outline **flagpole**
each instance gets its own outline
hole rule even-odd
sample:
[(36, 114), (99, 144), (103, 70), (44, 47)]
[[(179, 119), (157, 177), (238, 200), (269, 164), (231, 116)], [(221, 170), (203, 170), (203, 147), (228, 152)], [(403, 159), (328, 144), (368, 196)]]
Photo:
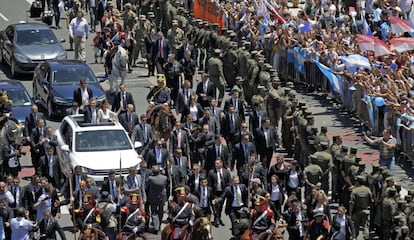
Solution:
[[(121, 194), (123, 182), (122, 175), (122, 161), (121, 152), (120, 152), (119, 169), (120, 182), (119, 187), (120, 185), (119, 190), (119, 192), (118, 201)], [(117, 232), (121, 232), (122, 228), (122, 224), (121, 219), (122, 219), (121, 208), (122, 207), (120, 204), (119, 208), (120, 206), (118, 221), (119, 227), (119, 231)]]

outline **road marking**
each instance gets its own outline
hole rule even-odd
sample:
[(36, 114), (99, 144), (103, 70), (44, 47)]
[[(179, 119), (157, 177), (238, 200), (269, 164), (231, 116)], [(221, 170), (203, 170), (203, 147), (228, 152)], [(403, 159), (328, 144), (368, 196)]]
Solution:
[(5, 17), (2, 13), (0, 13), (0, 17), (5, 21), (9, 21), (9, 19)]

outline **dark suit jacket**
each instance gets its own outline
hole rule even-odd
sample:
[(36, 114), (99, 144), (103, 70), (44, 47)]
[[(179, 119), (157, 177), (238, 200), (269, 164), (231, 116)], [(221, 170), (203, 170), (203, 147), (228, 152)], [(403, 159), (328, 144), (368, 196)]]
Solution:
[(162, 46), (163, 44), (162, 54), (163, 54), (162, 58), (166, 61), (168, 60), (168, 55), (171, 51), (172, 49), (169, 40), (165, 38), (161, 39), (163, 40), (158, 40), (154, 42), (154, 45), (152, 49), (153, 49), (153, 53), (152, 54), (154, 59), (158, 58), (159, 57), (158, 55), (160, 51), (160, 41), (163, 41)]
[[(293, 211), (289, 213), (286, 220), (288, 225), (287, 229), (289, 233), (289, 236), (291, 236), (293, 240), (294, 239), (300, 239), (300, 234), (299, 230), (296, 226), (296, 223), (297, 219), (296, 215)], [(302, 224), (305, 225), (309, 224), (309, 220), (307, 216), (306, 212), (307, 211), (301, 210), (302, 220)], [(308, 227), (305, 227), (305, 233), (307, 228)]]
[(181, 171), (179, 167), (175, 165), (172, 165), (172, 176), (171, 173), (171, 167), (170, 167), (167, 169), (165, 169), (167, 177), (168, 177), (168, 183), (169, 185), (171, 180), (172, 182), (172, 188), (173, 190), (182, 185), (186, 183), (186, 175), (184, 175), (183, 171)]
[[(258, 127), (259, 129), (259, 114), (258, 116), (257, 111), (252, 111), (249, 115), (249, 128), (250, 132), (254, 132)], [(266, 111), (262, 110), (261, 111), (261, 120), (263, 120), (263, 118), (268, 116)]]
[[(106, 179), (102, 184), (101, 189), (101, 193), (105, 191), (109, 193), (110, 194), (111, 194), (110, 189), (110, 184), (109, 179)], [(117, 189), (119, 187), (121, 183), (120, 180), (115, 178), (116, 185)]]
[(159, 174), (157, 175), (153, 175), (148, 178), (148, 182), (147, 183), (148, 187), (148, 191), (147, 200), (150, 204), (157, 204), (155, 205), (164, 204), (167, 200), (167, 193), (168, 179), (165, 175)]
[[(218, 199), (218, 201), (224, 202), (225, 199), (226, 201), (225, 212), (227, 215), (231, 213), (230, 212), (234, 198), (234, 186), (233, 184), (231, 185), (226, 187), (222, 195)], [(243, 184), (239, 184), (240, 189), (242, 197), (242, 201), (245, 207), (248, 203), (248, 191), (247, 187)]]
[[(87, 123), (91, 123), (92, 121), (92, 110), (90, 106), (88, 106), (84, 108), (84, 122)], [(97, 120), (98, 118), (98, 109), (99, 111), (98, 107), (95, 107), (96, 115)]]
[[(24, 191), (23, 198), (23, 205), (25, 208), (26, 209), (30, 211), (33, 211), (33, 206), (36, 202), (36, 192), (38, 191), (32, 191), (31, 183), (30, 183), (24, 187), (23, 190)], [(37, 187), (38, 189), (38, 186)]]
[(143, 145), (143, 146), (147, 144), (152, 141), (153, 133), (154, 132), (153, 128), (150, 124), (146, 123), (145, 125), (146, 131), (147, 142), (144, 142), (145, 138), (144, 139), (145, 133), (145, 132), (141, 126), (143, 125), (141, 124), (139, 124), (135, 125), (133, 132), (131, 136), (131, 140), (133, 143), (137, 141), (142, 143)]
[[(183, 154), (183, 156), (187, 156), (187, 155), (189, 152), (189, 139), (185, 130), (181, 129), (181, 144), (180, 146), (182, 150)], [(175, 130), (171, 132), (169, 142), (170, 140), (170, 145), (169, 150), (170, 152), (174, 152), (178, 147), (178, 132), (179, 131)]]
[[(201, 104), (202, 107), (208, 107), (209, 105), (209, 98), (216, 98), (216, 89), (214, 83), (210, 81), (208, 81), (207, 87), (207, 91), (206, 93), (204, 91), (203, 87), (205, 82), (201, 81), (197, 84), (196, 90), (197, 98), (197, 102)], [(201, 97), (200, 94), (201, 94), (204, 93), (206, 94), (207, 96), (206, 98)]]
[[(31, 142), (30, 143), (31, 147), (30, 149), (32, 154), (42, 155), (44, 150), (42, 146), (39, 141), (40, 139), (40, 129), (37, 127), (36, 127), (32, 129), (30, 137)], [(45, 136), (45, 127), (43, 127), (43, 136)], [(38, 153), (35, 152), (36, 148), (37, 149), (41, 151)]]
[[(19, 195), (19, 201), (20, 207), (23, 207), (24, 205), (24, 200), (25, 188), (20, 186), (18, 187)], [(9, 190), (12, 194), (15, 199), (14, 203), (9, 203), (9, 207), (13, 209), (17, 208), (16, 207), (16, 197), (18, 197), (14, 193), (13, 188), (15, 187), (11, 186), (10, 185)]]
[(190, 96), (196, 96), (196, 94), (194, 90), (192, 89), (187, 89), (187, 101), (186, 101), (184, 93), (184, 89), (180, 89), (178, 92), (176, 102), (176, 109), (179, 113), (183, 113), (183, 111), (187, 108), (188, 108), (190, 98), (192, 97)]
[[(181, 122), (185, 122), (186, 120), (186, 116), (191, 113), (190, 111), (190, 107), (189, 105), (185, 105), (183, 111), (180, 113), (182, 113), (181, 118)], [(203, 118), (203, 109), (200, 103), (196, 103), (197, 113), (197, 119), (201, 118), (202, 116)]]
[(221, 155), (217, 156), (216, 146), (215, 144), (213, 145), (208, 147), (207, 151), (207, 155), (205, 164), (204, 168), (208, 171), (214, 168), (215, 159), (216, 160), (220, 158), (223, 162), (225, 168), (232, 167), (230, 166), (231, 162), (231, 154), (229, 149), (227, 145), (221, 144), (220, 147), (220, 154)]
[[(249, 158), (246, 158), (242, 143), (240, 142), (234, 146), (233, 155), (232, 165), (230, 166), (234, 166), (236, 159), (237, 161), (237, 169), (239, 169), (243, 167), (243, 165), (248, 163), (249, 162)], [(250, 154), (255, 153), (256, 153), (256, 149), (253, 143), (252, 142), (248, 142), (247, 145), (248, 154), (247, 154), (250, 158)]]
[[(79, 87), (78, 89), (74, 90), (73, 95), (73, 101), (78, 103), (78, 106), (82, 106), (82, 97), (81, 90)], [(93, 98), (93, 93), (91, 89), (87, 87), (87, 91), (89, 96), (89, 98)]]
[[(36, 127), (37, 127), (37, 122), (35, 122), (35, 119), (32, 113), (31, 113), (25, 117), (25, 123), (24, 136), (30, 137), (32, 129)], [(41, 119), (39, 118), (45, 119), (44, 113), (38, 112), (35, 114), (37, 115), (37, 119)], [(45, 122), (46, 124), (46, 121)]]
[[(114, 112), (117, 112), (120, 107), (120, 103), (122, 99), (121, 94), (121, 92), (118, 92), (115, 96), (113, 101), (111, 110)], [(133, 104), (135, 109), (135, 104), (132, 94), (129, 92), (125, 92), (126, 96), (126, 102), (125, 107), (129, 104)], [(121, 110), (124, 111), (126, 111), (126, 109)]]
[(198, 176), (195, 175), (195, 174), (190, 175), (188, 181), (188, 185), (190, 188), (191, 192), (195, 193), (194, 192), (196, 189), (195, 182), (197, 176), (198, 179), (199, 185), (201, 184), (200, 182), (202, 174), (199, 173)]
[[(258, 154), (264, 154), (267, 149), (266, 140), (265, 136), (264, 129), (262, 126), (261, 128), (257, 128), (255, 132), (254, 138), (255, 146), (256, 144)], [(276, 130), (272, 125), (268, 129), (268, 137), (269, 147), (271, 147), (275, 152), (278, 145), (278, 136)]]
[[(179, 61), (184, 58), (185, 49), (187, 48), (188, 51), (191, 51), (191, 56), (195, 61), (196, 59), (195, 49), (193, 45), (188, 43), (187, 45), (183, 45), (178, 49), (176, 59)], [(187, 46), (189, 47), (186, 47)]]
[(234, 125), (235, 129), (234, 132), (231, 132), (231, 121), (230, 114), (225, 114), (225, 115), (222, 119), (221, 126), (222, 126), (221, 130), (222, 129), (221, 133), (227, 141), (232, 140), (233, 140), (234, 135), (239, 131), (240, 131), (240, 127), (241, 121), (240, 117), (238, 114), (234, 113), (234, 116), (233, 114), (235, 124)]
[(205, 124), (208, 124), (209, 126), (209, 130), (215, 134), (219, 134), (220, 133), (220, 129), (218, 123), (217, 125), (217, 120), (214, 116), (210, 116), (208, 119), (204, 116), (205, 117), (200, 118), (198, 122), (198, 123), (201, 127)]
[[(238, 113), (240, 117), (240, 118), (243, 122), (245, 119), (244, 113), (245, 113), (243, 101), (241, 99), (237, 99)], [(225, 101), (224, 110), (226, 112), (228, 112), (229, 106), (232, 105), (233, 107), (233, 98), (231, 98)]]
[[(151, 169), (153, 165), (157, 165), (157, 163), (156, 150), (154, 149), (149, 151), (148, 150), (147, 157), (148, 168)], [(161, 148), (161, 153), (162, 167), (165, 168), (169, 153), (168, 153), (167, 149), (163, 148)]]
[[(207, 204), (209, 208), (211, 206), (211, 202), (213, 199), (213, 191), (212, 187), (208, 186), (207, 187)], [(194, 196), (195, 194), (198, 198), (200, 202), (201, 205), (202, 198), (201, 193), (203, 193), (201, 189), (201, 186), (199, 186), (199, 188), (194, 191), (193, 190)]]
[[(61, 171), (59, 156), (56, 154), (55, 153), (52, 157), (53, 161), (53, 176), (50, 176), (59, 187), (60, 185), (60, 179), (64, 178), (63, 177), (62, 170)], [(41, 176), (49, 178), (49, 158), (47, 155), (43, 155), (40, 159), (40, 167), (39, 171), (41, 175)]]
[(53, 217), (50, 218), (50, 223), (47, 222), (46, 219), (42, 219), (39, 224), (39, 227), (41, 239), (43, 239), (42, 236), (45, 239), (56, 239), (56, 230), (62, 240), (66, 240), (66, 238), (63, 231), (60, 226), (57, 220)]
[[(76, 187), (76, 176), (74, 173), (72, 176), (72, 182), (73, 190), (75, 193)], [(88, 175), (84, 174), (81, 173), (80, 177), (80, 181), (85, 180), (86, 182), (87, 177), (87, 176)]]
[[(345, 218), (345, 224), (346, 234), (345, 239), (348, 240), (352, 239), (356, 239), (356, 232), (355, 227), (353, 223), (352, 218), (350, 216), (346, 215)], [(337, 214), (332, 217), (332, 219), (331, 223), (335, 223), (333, 222), (336, 221)]]
[[(119, 121), (120, 123), (128, 133), (132, 134), (133, 130), (131, 132), (129, 129), (129, 124), (128, 113), (126, 112), (119, 114)], [(132, 124), (133, 128), (139, 123), (139, 119), (138, 115), (134, 112), (131, 112)]]
[[(215, 196), (217, 193), (217, 183), (218, 185), (217, 169), (215, 168), (211, 170), (210, 170), (208, 174), (208, 183), (213, 189)], [(229, 186), (231, 182), (231, 177), (230, 172), (226, 169), (222, 168), (222, 174), (223, 176), (221, 185), (223, 192), (225, 188), (225, 187)]]
[[(180, 158), (181, 162), (181, 166), (178, 165), (178, 157), (177, 159), (174, 155), (174, 164), (178, 166), (179, 169), (185, 177), (187, 176), (188, 172), (188, 161), (187, 157), (183, 156)], [(187, 182), (187, 178), (185, 178), (185, 182)]]

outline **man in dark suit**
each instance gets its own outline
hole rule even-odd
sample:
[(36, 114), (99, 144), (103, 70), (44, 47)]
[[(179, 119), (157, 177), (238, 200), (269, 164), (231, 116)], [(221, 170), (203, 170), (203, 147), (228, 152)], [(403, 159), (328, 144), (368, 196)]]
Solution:
[(164, 65), (167, 61), (168, 60), (168, 56), (171, 52), (172, 49), (169, 40), (165, 38), (162, 32), (158, 32), (157, 35), (157, 41), (154, 42), (153, 51), (152, 55), (155, 60), (156, 65), (157, 69), (157, 73), (164, 73)]
[(218, 106), (218, 103), (216, 99), (215, 98), (211, 98), (209, 102), (210, 102), (210, 106), (209, 104), (211, 115), (214, 116), (216, 118), (219, 129), (221, 130), (221, 121), (223, 116), (223, 112), (220, 106)]
[(141, 176), (137, 174), (137, 170), (136, 167), (130, 167), (129, 170), (129, 174), (123, 179), (124, 193), (128, 196), (134, 193), (139, 195), (141, 199), (140, 203), (144, 204), (145, 201), (146, 203), (146, 193), (144, 188), (143, 188)]
[(24, 196), (25, 190), (21, 187), (19, 186), (20, 182), (20, 178), (18, 177), (14, 177), (12, 186), (9, 186), (9, 190), (12, 194), (15, 201), (13, 203), (9, 203), (9, 207), (12, 208), (14, 213), (16, 213), (16, 211), (19, 207), (23, 207), (24, 205)]
[(279, 144), (279, 141), (276, 129), (271, 125), (270, 118), (266, 117), (262, 119), (261, 127), (256, 129), (254, 137), (254, 141), (257, 148), (257, 152), (264, 166), (268, 168), (272, 158), (273, 154), (276, 150)]
[(23, 206), (29, 213), (30, 219), (35, 219), (36, 211), (33, 207), (33, 206), (36, 202), (36, 193), (39, 187), (39, 176), (34, 174), (31, 178), (30, 183), (24, 187), (23, 192), (23, 198), (22, 200)]
[(177, 112), (182, 114), (184, 111), (184, 110), (188, 109), (189, 103), (191, 96), (196, 96), (195, 90), (191, 89), (191, 83), (189, 80), (185, 80), (184, 83), (183, 88), (178, 91), (177, 99), (175, 100), (176, 104), (176, 108)]
[(117, 190), (120, 186), (120, 179), (116, 179), (115, 172), (116, 171), (112, 170), (109, 173), (108, 178), (102, 183), (101, 190), (101, 194), (105, 191), (109, 193), (112, 197), (112, 199), (115, 199), (117, 196)]
[(169, 142), (170, 140), (170, 145), (169, 149), (172, 153), (173, 152), (178, 148), (182, 150), (182, 155), (184, 156), (188, 156), (189, 152), (189, 140), (187, 134), (187, 132), (182, 129), (182, 123), (178, 121), (175, 124), (175, 129), (171, 132)]
[(263, 103), (259, 103), (255, 102), (253, 107), (254, 107), (253, 111), (249, 114), (249, 122), (250, 132), (254, 133), (254, 132), (256, 129), (261, 127), (262, 120), (266, 117), (268, 117), (267, 113), (262, 108)]
[(56, 239), (56, 232), (58, 232), (60, 239), (65, 240), (67, 240), (66, 239), (65, 235), (58, 222), (51, 214), (50, 210), (48, 209), (47, 209), (43, 211), (43, 219), (39, 222), (40, 238), (41, 240)]
[(83, 110), (79, 108), (79, 106), (77, 102), (73, 102), (72, 105), (73, 106), (67, 109), (66, 110), (66, 114), (69, 115), (74, 115), (83, 114)]
[(226, 201), (225, 211), (226, 215), (229, 215), (230, 221), (232, 224), (240, 217), (238, 211), (244, 206), (248, 206), (248, 189), (244, 184), (240, 184), (240, 180), (238, 176), (233, 176), (233, 184), (226, 187), (223, 193), (220, 197), (213, 200), (213, 204), (217, 204), (217, 203)]
[(214, 98), (216, 98), (216, 89), (214, 83), (212, 83), (209, 79), (209, 74), (207, 73), (203, 73), (202, 76), (202, 81), (198, 83), (196, 88), (197, 102), (204, 108), (209, 106), (209, 99)]
[(93, 97), (93, 93), (91, 89), (87, 87), (86, 83), (86, 79), (82, 78), (81, 80), (80, 78), (80, 86), (78, 89), (74, 90), (73, 97), (73, 101), (78, 103), (78, 106), (82, 109), (90, 104), (90, 99), (94, 98)]
[(87, 123), (97, 124), (98, 115), (97, 100), (95, 99), (90, 99), (89, 102), (90, 104), (84, 108), (84, 122)]
[(147, 122), (147, 116), (143, 113), (140, 117), (140, 123), (134, 126), (133, 132), (131, 136), (131, 140), (133, 143), (137, 141), (142, 143), (142, 149), (143, 149), (152, 141), (154, 132), (153, 127), (149, 124)]
[(147, 198), (150, 205), (150, 213), (154, 227), (155, 232), (159, 231), (163, 216), (165, 203), (167, 200), (167, 194), (166, 187), (167, 189), (168, 180), (165, 175), (160, 174), (160, 170), (159, 166), (155, 165), (152, 168), (152, 175), (148, 179), (148, 194)]
[(183, 152), (182, 149), (178, 148), (176, 148), (174, 152), (174, 162), (173, 160), (174, 165), (176, 165), (181, 172), (184, 177), (185, 177), (184, 181), (186, 184), (187, 180), (187, 177), (189, 165), (190, 164), (186, 156), (183, 156)]
[(135, 110), (135, 103), (133, 97), (131, 93), (126, 91), (126, 87), (125, 84), (120, 84), (119, 87), (119, 92), (116, 94), (115, 95), (112, 105), (112, 110), (113, 112), (117, 112), (121, 106), (122, 108), (121, 113), (123, 113), (127, 111), (127, 106), (128, 104), (132, 104), (134, 107)]
[(182, 44), (178, 50), (176, 59), (179, 61), (183, 60), (187, 51), (190, 51), (191, 55), (193, 60), (197, 60), (194, 58), (195, 54), (195, 49), (193, 45), (189, 42), (188, 38), (184, 37), (182, 40)]
[[(217, 159), (215, 162), (215, 168), (211, 170), (208, 174), (208, 180), (209, 186), (213, 187), (213, 192), (214, 198), (218, 198), (221, 197), (226, 187), (230, 185), (231, 177), (230, 173), (227, 169), (223, 168), (223, 163), (221, 159)], [(218, 201), (217, 203), (213, 205), (214, 220), (213, 224), (216, 228), (220, 225), (224, 226), (224, 224), (221, 219), (222, 210), (223, 206), (223, 201)]]
[(192, 167), (193, 173), (189, 176), (188, 183), (189, 188), (190, 186), (190, 191), (192, 192), (196, 192), (194, 191), (199, 188), (201, 181), (201, 179), (203, 176), (204, 175), (204, 177), (207, 177), (208, 172), (204, 174), (202, 174), (200, 172), (200, 166), (198, 163), (194, 163), (196, 164), (193, 164), (193, 169)]
[(45, 134), (45, 120), (41, 118), (39, 118), (37, 122), (37, 127), (36, 127), (31, 130), (30, 141), (30, 149), (32, 161), (32, 164), (36, 172), (37, 173), (38, 173), (39, 167), (39, 160), (43, 152), (43, 142), (41, 142), (41, 139), (44, 138)]
[(248, 134), (250, 140), (248, 141), (252, 141), (254, 140), (254, 136), (252, 132), (249, 131), (249, 127), (247, 122), (242, 122), (240, 126), (240, 131), (236, 132), (236, 134), (234, 136), (234, 144), (240, 143), (243, 135)]
[[(81, 181), (86, 181), (87, 179), (87, 175), (83, 173), (82, 172), (81, 166), (75, 166), (73, 170), (72, 178), (66, 178), (65, 182), (62, 187), (61, 192), (65, 198), (65, 200), (60, 204), (64, 205), (69, 203), (70, 201), (71, 196), (70, 193), (70, 184), (72, 184), (73, 192), (74, 193), (79, 190), (81, 185)], [(71, 181), (72, 181), (72, 183), (68, 182)]]
[(250, 157), (251, 154), (256, 153), (256, 149), (253, 143), (248, 141), (250, 139), (248, 134), (244, 134), (242, 138), (242, 141), (234, 146), (232, 164), (231, 163), (231, 168), (232, 168), (236, 167), (239, 176), (242, 177), (244, 172), (247, 171), (247, 165), (249, 161)]
[(229, 145), (229, 146), (233, 146), (235, 144), (234, 137), (234, 136), (240, 129), (241, 120), (239, 115), (236, 112), (235, 114), (235, 110), (234, 106), (230, 105), (227, 112), (223, 118), (222, 119), (222, 124), (221, 122), (222, 128), (222, 133), (224, 137)]
[(139, 123), (139, 119), (137, 114), (134, 111), (134, 107), (132, 104), (128, 104), (126, 112), (120, 114), (119, 117), (119, 121), (120, 123), (128, 133), (131, 138), (131, 134), (132, 135), (134, 127)]
[(64, 179), (60, 165), (59, 156), (56, 154), (54, 154), (54, 148), (51, 144), (47, 147), (47, 151), (45, 155), (40, 158), (40, 167), (39, 171), (42, 177), (46, 177), (48, 180), (55, 188), (60, 189), (63, 183)]
[[(146, 195), (146, 197), (143, 202), (145, 211), (147, 213), (149, 213), (150, 207), (149, 201), (147, 200), (148, 192), (148, 180), (150, 175), (151, 177), (152, 172), (149, 168), (148, 170), (148, 165), (146, 161), (144, 160), (140, 162), (140, 167), (137, 173), (141, 178), (142, 189), (145, 191)], [(148, 214), (145, 217), (146, 221), (146, 225), (148, 229), (149, 223), (149, 216)]]
[(87, 177), (86, 180), (86, 192), (87, 192), (92, 195), (93, 198), (99, 201), (101, 200), (101, 195), (100, 190), (99, 188), (91, 177)]
[(204, 110), (204, 116), (199, 119), (199, 125), (202, 126), (206, 124), (209, 126), (209, 130), (215, 134), (219, 134), (220, 132), (220, 128), (217, 120), (214, 115), (213, 117), (211, 114), (210, 108), (209, 107), (205, 107)]
[(46, 127), (45, 134), (45, 135), (40, 142), (41, 142), (43, 146), (42, 155), (43, 156), (46, 154), (47, 150), (48, 147), (51, 146), (53, 147), (54, 152), (56, 152), (56, 147), (58, 146), (58, 142), (57, 137), (53, 132), (53, 128), (49, 126), (50, 127)]
[(148, 152), (147, 155), (146, 159), (148, 163), (148, 167), (151, 168), (156, 165), (163, 169), (164, 168), (166, 167), (166, 164), (169, 154), (166, 148), (163, 147), (163, 142), (160, 140), (159, 139), (156, 143), (155, 148), (151, 151)]
[(39, 118), (45, 119), (45, 118), (44, 114), (38, 111), (38, 108), (36, 104), (33, 104), (31, 108), (31, 112), (30, 114), (26, 116), (25, 121), (24, 138), (25, 137), (27, 142), (30, 142), (30, 137), (33, 127), (34, 129), (37, 125), (37, 122)]
[[(168, 190), (173, 189), (172, 190), (184, 185), (186, 182), (186, 175), (184, 175), (183, 171), (180, 170), (178, 166), (174, 164), (175, 159), (172, 157), (171, 156), (167, 162), (167, 165), (165, 170), (166, 176), (167, 176), (169, 181), (169, 185)], [(168, 191), (167, 194), (170, 198), (172, 193), (171, 191)]]
[(204, 168), (207, 172), (214, 168), (214, 164), (216, 159), (222, 159), (225, 168), (230, 168), (231, 166), (231, 155), (228, 146), (223, 144), (224, 139), (223, 139), (222, 135), (215, 135), (215, 144), (209, 147), (208, 146), (206, 160)]
[(229, 108), (229, 106), (234, 106), (235, 113), (237, 113), (242, 121), (246, 120), (245, 119), (244, 113), (245, 115), (244, 105), (243, 101), (239, 98), (239, 89), (237, 88), (233, 88), (232, 91), (232, 97), (229, 99), (225, 101), (224, 110), (225, 111), (227, 112)]
[(200, 184), (199, 188), (194, 191), (194, 193), (198, 198), (200, 202), (200, 207), (204, 217), (208, 218), (210, 220), (212, 212), (211, 208), (211, 204), (213, 199), (213, 188), (210, 186), (208, 186), (208, 180), (204, 175), (200, 180)]

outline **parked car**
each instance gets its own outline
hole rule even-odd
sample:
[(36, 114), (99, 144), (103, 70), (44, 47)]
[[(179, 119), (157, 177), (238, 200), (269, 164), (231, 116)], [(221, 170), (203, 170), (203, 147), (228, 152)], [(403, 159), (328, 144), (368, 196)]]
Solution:
[(86, 79), (87, 85), (93, 92), (93, 98), (96, 98), (99, 105), (102, 100), (106, 98), (105, 92), (99, 83), (106, 80), (103, 77), (98, 80), (91, 68), (87, 64), (82, 61), (76, 60), (50, 60), (38, 65), (34, 71), (33, 82), (33, 97), (36, 102), (46, 108), (49, 117), (66, 115), (66, 109), (72, 106), (73, 100), (73, 93), (75, 89), (79, 88), (79, 82), (81, 78)]
[(0, 31), (0, 63), (6, 63), (10, 65), (11, 69), (11, 73), (13, 77), (20, 73), (31, 73), (38, 64), (46, 60), (55, 59), (66, 59), (67, 55), (65, 50), (60, 43), (66, 41), (63, 39), (59, 41), (50, 27), (45, 24), (39, 23), (19, 23), (7, 26), (4, 31)]
[(25, 118), (31, 111), (31, 107), (34, 102), (30, 97), (26, 89), (23, 84), (19, 81), (15, 80), (0, 80), (0, 92), (5, 91), (7, 92), (8, 99), (12, 101), (12, 112), (11, 116), (16, 119), (24, 126), (25, 124)]
[(84, 118), (82, 114), (80, 115), (72, 115), (64, 117), (59, 127), (55, 132), (58, 142), (58, 153), (60, 156), (62, 169), (66, 174), (70, 167), (81, 166), (82, 172), (86, 174), (97, 182), (102, 182), (108, 175), (110, 170), (115, 170), (117, 175), (121, 171), (122, 175), (127, 176), (129, 167), (134, 167), (138, 168), (141, 160), (135, 149), (142, 145), (138, 142), (133, 145), (127, 133), (119, 122), (105, 122), (97, 124), (84, 123)]

